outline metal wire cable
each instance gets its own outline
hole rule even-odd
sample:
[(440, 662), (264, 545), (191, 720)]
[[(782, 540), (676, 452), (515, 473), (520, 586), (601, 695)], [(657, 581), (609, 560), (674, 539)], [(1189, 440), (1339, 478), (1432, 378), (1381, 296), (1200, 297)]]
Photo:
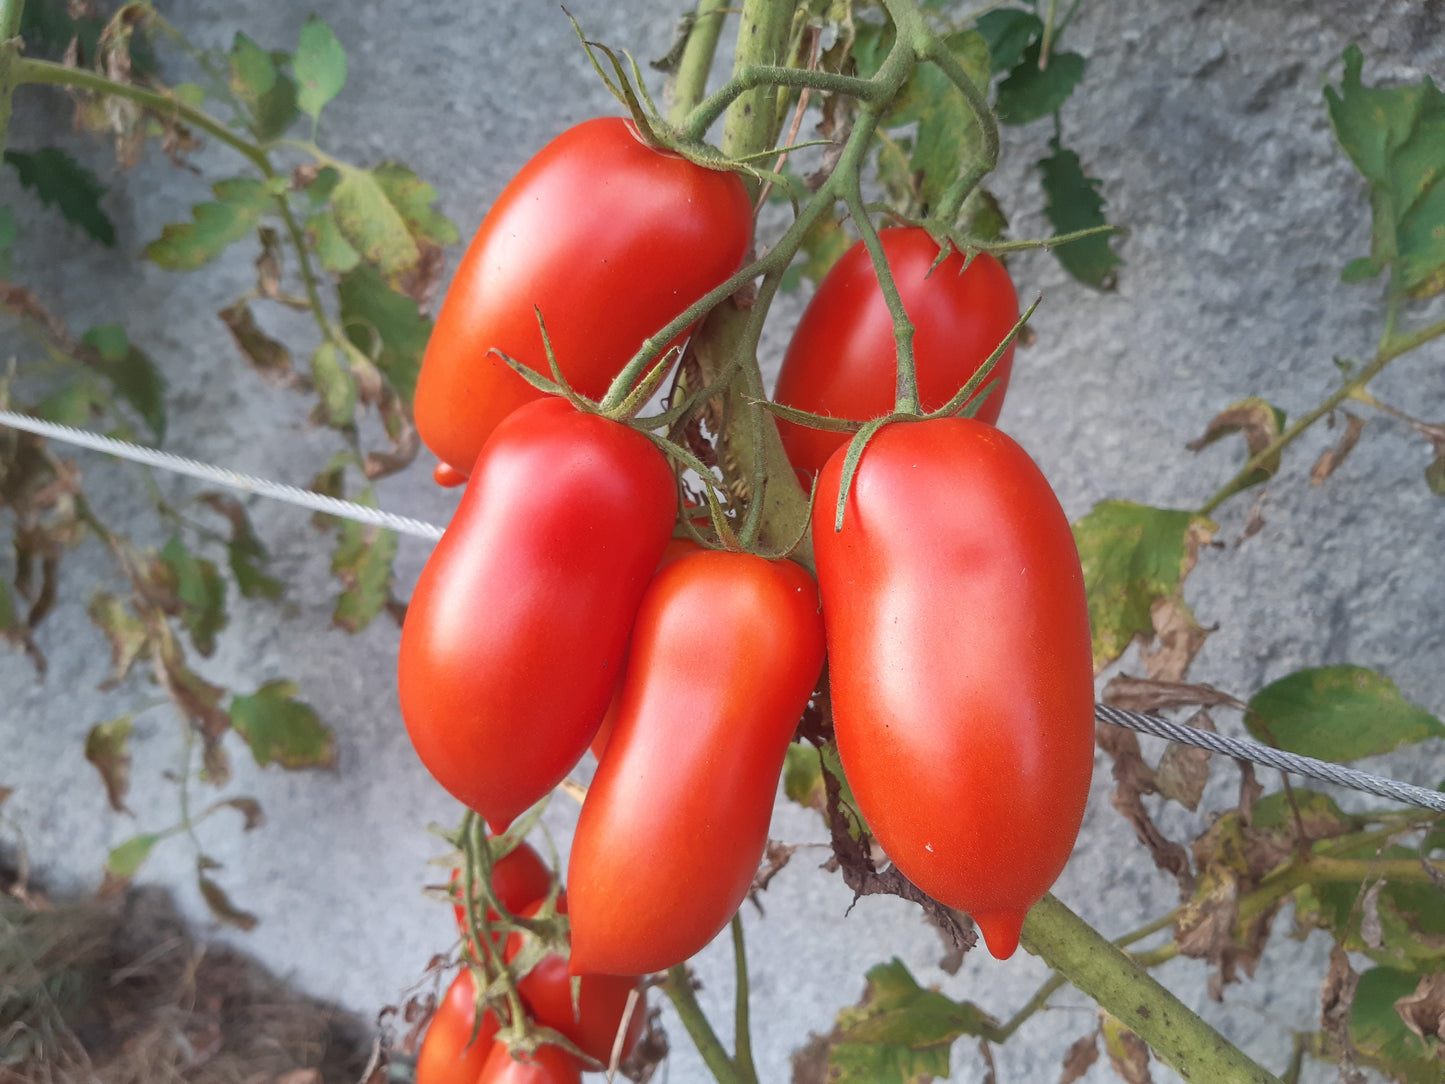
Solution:
[(1369, 774), (1355, 769), (1276, 749), (1248, 740), (1235, 738), (1195, 728), (1156, 716), (1119, 709), (1108, 705), (1095, 704), (1095, 716), (1099, 720), (1181, 743), (1192, 745), (1232, 757), (1325, 781), (1419, 807), (1445, 812), (1445, 793)]
[[(24, 431), (321, 512), (435, 541), (443, 535), (443, 528), (433, 524), (133, 444), (75, 428), (0, 409), (0, 424)], [(1445, 793), (1366, 773), (1362, 771), (1184, 725), (1156, 716), (1096, 703), (1094, 716), (1101, 721), (1210, 751), (1439, 812), (1445, 812)]]
[(429, 523), (254, 476), (107, 437), (103, 435), (0, 409), (0, 424), (147, 465), (187, 475), (244, 492), (253, 493), (335, 516), (435, 541), (441, 538), (444, 529)]

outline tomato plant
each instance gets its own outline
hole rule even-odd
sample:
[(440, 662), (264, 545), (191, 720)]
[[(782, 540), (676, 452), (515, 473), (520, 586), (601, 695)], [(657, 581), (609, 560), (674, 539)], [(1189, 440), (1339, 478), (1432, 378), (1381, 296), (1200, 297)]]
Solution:
[(498, 1043), (494, 1046), (474, 1084), (580, 1084), (581, 1075), (576, 1058), (558, 1046), (546, 1045), (529, 1054), (513, 1054), (505, 1044)]
[(403, 626), (399, 657), (399, 690), (403, 719), (423, 765), (458, 799), (480, 812), (496, 832), (557, 785), (585, 751), (601, 722), (617, 678), (638, 602), (667, 544), (677, 511), (676, 483), (666, 462), (648, 438), (622, 424), (578, 411), (560, 398), (531, 403), (502, 422), (479, 460), (455, 515), (422, 572)]
[(841, 531), (832, 528), (845, 452), (834, 453), (819, 478), (814, 543), (827, 632), (834, 725), (842, 762), (860, 810), (891, 860), (926, 893), (973, 916), (995, 957), (1013, 953), (1025, 913), (1050, 888), (1069, 856), (1083, 816), (1093, 763), (1093, 684), (1089, 625), (1079, 561), (1070, 526), (1044, 476), (1020, 446), (1004, 433), (975, 419), (942, 418), (885, 425), (866, 446), (847, 498)]
[[(786, 353), (775, 392), (776, 402), (813, 413), (866, 421), (886, 414), (894, 407), (896, 384), (896, 352), (893, 323), (866, 247), (861, 240), (850, 247), (825, 276), (799, 322)], [(926, 411), (942, 407), (989, 357), (1018, 320), (1017, 294), (1007, 270), (991, 255), (981, 252), (967, 259), (955, 249), (939, 262), (940, 247), (923, 228), (902, 227), (880, 230), (879, 237), (904, 306), (914, 326), (913, 347), (921, 407)], [(848, 434), (814, 429), (780, 419), (780, 433), (793, 466), (807, 475), (815, 475), (835, 450), (846, 443)], [(997, 421), (1010, 376), (1013, 353), (1012, 344), (991, 370), (989, 379), (999, 381), (974, 416), (989, 423)]]
[(666, 968), (691, 956), (721, 930), (745, 896), (762, 856), (783, 756), (799, 717), (813, 691), (823, 660), (823, 636), (816, 584), (801, 566), (747, 554), (709, 551), (681, 557), (659, 571), (639, 606), (616, 724), (582, 809), (571, 852), (568, 877), (573, 942), (572, 967), (575, 973), (641, 974)]
[(479, 1027), (476, 1015), (476, 988), (470, 968), (464, 966), (451, 984), (431, 1020), (419, 1051), (415, 1069), (415, 1084), (475, 1084), (492, 1050), (500, 1022), (490, 1009), (484, 1012)]
[[(518, 990), (536, 1022), (559, 1032), (603, 1065), (609, 1064), (616, 1035), (626, 1014), (629, 997), (638, 984), (636, 978), (612, 975), (585, 975), (581, 976), (577, 1000), (574, 1007), (568, 961), (562, 955), (548, 954), (518, 982)], [(639, 997), (629, 1020), (621, 1055), (625, 1059), (631, 1052), (643, 1029), (647, 1013), (645, 1000)], [(504, 959), (510, 963), (522, 948), (522, 935), (514, 932), (508, 939), (504, 952)], [(567, 901), (565, 893), (558, 899), (558, 911), (567, 913)], [(540, 907), (536, 904), (524, 912), (523, 917), (532, 918)]]
[(579, 393), (597, 399), (645, 340), (738, 269), (751, 243), (752, 211), (744, 186), (735, 174), (707, 168), (644, 143), (630, 120), (610, 117), (588, 120), (562, 133), (534, 156), (499, 195), (473, 239), (449, 287), (426, 351), (415, 396), (415, 419), (423, 440), (456, 474), (469, 474), (479, 451), (500, 420), (517, 407), (542, 395), (489, 351), (496, 349), (546, 375), (550, 370), (537, 317), (539, 310), (563, 374)]
[[(506, 854), (495, 860), (492, 867), (491, 886), (496, 899), (512, 914), (518, 914), (529, 905), (545, 897), (549, 891), (552, 883), (552, 872), (534, 848), (523, 840)], [(470, 936), (467, 911), (464, 901), (464, 877), (461, 869), (453, 869), (450, 881), (451, 892), (458, 901), (453, 907), (458, 927), (464, 938)], [(500, 917), (494, 908), (488, 907), (486, 913), (488, 922), (496, 922)], [(499, 940), (498, 934), (493, 933), (493, 940)]]

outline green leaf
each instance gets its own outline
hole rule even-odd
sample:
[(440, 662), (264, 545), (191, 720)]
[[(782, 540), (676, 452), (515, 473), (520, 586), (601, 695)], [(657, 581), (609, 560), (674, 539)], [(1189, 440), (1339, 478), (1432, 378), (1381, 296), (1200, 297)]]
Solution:
[[(1327, 86), (1324, 92), (1337, 140), (1370, 186), (1372, 217), (1371, 265), (1378, 268), (1394, 264), (1398, 275), (1394, 287), (1413, 297), (1427, 297), (1445, 289), (1445, 185), (1439, 182), (1445, 174), (1445, 96), (1427, 75), (1418, 85), (1389, 88), (1365, 88), (1361, 82), (1363, 58), (1358, 46), (1352, 45), (1344, 51), (1344, 71), (1340, 87)], [(1348, 273), (1360, 276), (1359, 260), (1346, 267)]]
[(48, 396), (38, 404), (35, 411), (40, 417), (61, 424), (84, 428), (94, 416), (103, 412), (109, 404), (110, 396), (97, 380), (88, 376), (83, 376)]
[[(389, 598), (393, 562), (398, 548), (398, 536), (393, 532), (350, 521), (342, 523), (340, 539), (332, 561), (332, 571), (344, 584), (345, 590), (338, 600), (333, 616), (333, 623), (349, 632), (357, 632), (364, 628), (384, 609)], [(375, 508), (375, 492), (369, 486), (353, 499)]]
[(1208, 542), (1218, 525), (1189, 511), (1154, 508), (1124, 501), (1113, 500), (1098, 503), (1072, 526), (1084, 576), (1090, 618), (1095, 670), (1100, 670), (1122, 654), (1134, 637), (1150, 638), (1154, 631), (1150, 608), (1158, 598), (1178, 598), (1185, 578), (1195, 565), (1198, 547)]
[(164, 837), (159, 834), (142, 834), (128, 840), (110, 851), (105, 862), (105, 869), (107, 873), (121, 879), (128, 880), (134, 876), (147, 857), (154, 845)]
[(1393, 682), (1380, 673), (1354, 666), (1332, 666), (1298, 671), (1268, 685), (1250, 699), (1245, 719), (1249, 731), (1257, 738), (1279, 748), (1335, 762), (1345, 762), (1386, 752), (1433, 737), (1445, 737), (1445, 726), (1430, 713), (1404, 699)]
[(87, 330), (81, 341), (94, 350), (99, 360), (94, 366), (109, 380), (118, 394), (134, 408), (154, 434), (157, 444), (164, 440), (166, 429), (166, 412), (164, 399), (167, 383), (155, 365), (145, 353), (130, 343), (124, 328), (118, 325), (100, 325)]
[(422, 360), (432, 329), (432, 321), (421, 314), (414, 300), (391, 289), (372, 266), (361, 265), (341, 279), (338, 290), (342, 323), (352, 343), (375, 362), (407, 404), (412, 401)]
[(311, 707), (295, 699), (298, 688), (293, 682), (282, 680), (267, 683), (251, 696), (234, 695), (229, 710), (232, 727), (248, 742), (257, 765), (264, 766), (275, 763), (288, 770), (329, 767), (335, 762), (334, 736)]
[(181, 620), (190, 634), (193, 645), (205, 657), (214, 653), (216, 633), (228, 623), (225, 605), (225, 584), (213, 562), (196, 557), (187, 550), (178, 536), (173, 536), (161, 551), (161, 558), (170, 574), (175, 594), (181, 605)]
[(317, 418), (325, 424), (339, 428), (352, 423), (357, 402), (356, 383), (346, 367), (341, 348), (329, 341), (320, 344), (311, 359), (311, 375), (318, 394)]
[(1440, 442), (1435, 445), (1435, 454), (1431, 463), (1426, 466), (1424, 473), (1427, 485), (1432, 493), (1437, 496), (1445, 496), (1445, 442)]
[(254, 119), (252, 129), (260, 142), (269, 142), (279, 138), (290, 128), (299, 115), (297, 100), (298, 90), (295, 81), (284, 72), (278, 72), (275, 84), (256, 104), (252, 111)]
[(11, 266), (12, 249), (17, 236), (17, 228), (15, 216), (13, 211), (9, 206), (0, 208), (0, 277), (6, 277), (10, 274)]
[(306, 233), (324, 268), (331, 273), (340, 274), (350, 271), (361, 262), (361, 256), (342, 233), (334, 212), (328, 208), (317, 212), (308, 217), (305, 224)]
[(78, 163), (67, 153), (57, 148), (47, 147), (31, 153), (7, 150), (3, 158), (17, 170), (21, 184), (34, 192), (43, 203), (56, 207), (67, 221), (83, 230), (95, 240), (107, 246), (115, 247), (116, 235), (114, 224), (100, 207), (98, 202), (106, 190), (93, 173)]
[(293, 60), (293, 68), (299, 85), (298, 102), (300, 108), (315, 120), (326, 103), (336, 96), (345, 84), (347, 73), (346, 53), (328, 26), (314, 14), (301, 29), (298, 47)]
[[(932, 208), (960, 171), (961, 165), (972, 157), (980, 143), (979, 129), (962, 94), (936, 65), (926, 63), (915, 68), (892, 105), (884, 124), (893, 128), (917, 122), (909, 165), (922, 213)], [(968, 31), (950, 35), (944, 40), (950, 52), (976, 86), (986, 87), (989, 76), (989, 56), (986, 42), (980, 34)]]
[[(77, 21), (70, 16), (67, 3), (56, 0), (31, 0), (23, 6), (20, 33), (24, 40), (28, 51), (32, 53), (61, 53), (78, 33)], [(96, 25), (91, 36), (92, 42), (99, 31), (99, 20), (87, 17), (86, 22)]]
[(1044, 29), (1042, 20), (1032, 12), (1018, 9), (1004, 8), (986, 12), (977, 19), (976, 28), (987, 44), (991, 60), (991, 73), (995, 75), (1012, 70), (1019, 64), (1027, 47), (1041, 37)]
[(1040, 43), (1036, 42), (1027, 47), (1019, 61), (999, 86), (995, 106), (999, 121), (1004, 124), (1021, 125), (1052, 114), (1067, 100), (1084, 74), (1085, 58), (1079, 54), (1066, 52), (1052, 54), (1045, 69), (1039, 69)]
[(283, 593), (283, 584), (261, 570), (267, 560), (267, 552), (255, 533), (244, 507), (235, 499), (218, 494), (209, 494), (201, 499), (212, 508), (228, 519), (231, 525), (231, 537), (227, 544), (228, 562), (242, 595), (249, 598), (263, 597), (276, 598)]
[(133, 730), (132, 715), (125, 715), (109, 722), (97, 724), (89, 731), (85, 745), (85, 756), (97, 769), (103, 780), (111, 807), (117, 812), (126, 812), (125, 800), (130, 780), (131, 757), (129, 743)]
[(1415, 993), (1420, 981), (1420, 975), (1385, 967), (1377, 967), (1361, 974), (1355, 993), (1348, 1024), (1350, 1038), (1362, 1060), (1406, 1084), (1438, 1084), (1441, 1077), (1441, 1062), (1422, 1039), (1407, 1028), (1395, 1006), (1396, 1002)]
[(1330, 796), (1302, 787), (1294, 787), (1291, 792), (1279, 791), (1262, 797), (1254, 804), (1251, 814), (1251, 826), (1258, 830), (1294, 829), (1296, 808), (1307, 836), (1311, 839), (1333, 838), (1355, 823)]
[(410, 232), (416, 239), (445, 245), (458, 242), (459, 236), (456, 226), (443, 214), (430, 206), (437, 198), (437, 191), (418, 177), (403, 163), (388, 160), (370, 171), (377, 184), (401, 216)]
[(796, 742), (789, 745), (786, 753), (782, 780), (785, 796), (798, 805), (819, 810), (826, 809), (826, 798), (822, 762), (817, 748), (806, 742)]
[(272, 206), (272, 197), (263, 181), (251, 178), (234, 178), (218, 182), (213, 188), (217, 201), (192, 206), (193, 223), (170, 223), (163, 228), (161, 237), (145, 247), (146, 255), (159, 266), (174, 271), (194, 270), (214, 259), (229, 245), (248, 235), (260, 220), (262, 214)]
[(838, 1084), (911, 1084), (949, 1075), (949, 1050), (954, 1040), (965, 1035), (977, 1035), (991, 1020), (974, 1005), (955, 1002), (938, 992), (921, 988), (901, 962), (895, 958), (891, 963), (876, 966), (867, 973), (868, 985), (861, 1003), (841, 1010), (837, 1018), (836, 1039), (829, 1057), (829, 1081)]
[(348, 242), (368, 261), (374, 264), (389, 278), (395, 278), (414, 267), (420, 259), (420, 250), (403, 216), (392, 203), (373, 172), (347, 166), (341, 168), (342, 176), (332, 192), (332, 204), (339, 229)]
[(1376, 277), (1384, 270), (1384, 264), (1378, 262), (1372, 257), (1358, 257), (1347, 263), (1341, 273), (1341, 281), (1349, 285)]
[[(1037, 163), (1046, 200), (1046, 213), (1056, 236), (1109, 224), (1104, 213), (1105, 200), (1099, 194), (1100, 180), (1086, 175), (1076, 153), (1063, 147), (1056, 136), (1050, 143), (1051, 155)], [(1124, 261), (1110, 248), (1110, 235), (1099, 234), (1060, 245), (1052, 250), (1061, 265), (1078, 281), (1101, 290), (1112, 290), (1116, 283), (1115, 269)]]
[(229, 57), (230, 77), (229, 83), (231, 91), (252, 109), (270, 91), (275, 87), (277, 80), (277, 68), (269, 51), (263, 48), (243, 33), (237, 31)]

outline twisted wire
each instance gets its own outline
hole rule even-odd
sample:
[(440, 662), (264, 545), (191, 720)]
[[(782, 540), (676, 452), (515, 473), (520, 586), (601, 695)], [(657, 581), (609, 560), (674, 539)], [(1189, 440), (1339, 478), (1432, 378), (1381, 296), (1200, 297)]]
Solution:
[[(0, 424), (39, 435), (309, 509), (435, 541), (443, 535), (443, 528), (433, 524), (119, 440), (0, 409)], [(1101, 721), (1243, 760), (1324, 781), (1418, 807), (1445, 812), (1445, 793), (1366, 773), (1362, 771), (1181, 724), (1156, 716), (1096, 703), (1094, 716)]]
[(132, 461), (186, 475), (230, 488), (271, 498), (316, 511), (434, 541), (441, 539), (443, 528), (423, 521), (216, 466), (79, 429), (0, 409), (0, 424)]

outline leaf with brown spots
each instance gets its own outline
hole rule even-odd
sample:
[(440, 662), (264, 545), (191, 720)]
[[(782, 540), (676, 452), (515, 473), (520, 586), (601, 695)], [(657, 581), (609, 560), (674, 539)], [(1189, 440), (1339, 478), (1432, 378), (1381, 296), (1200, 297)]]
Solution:
[(131, 759), (129, 741), (133, 731), (132, 716), (126, 715), (109, 722), (97, 724), (89, 731), (85, 745), (85, 756), (97, 769), (105, 786), (109, 803), (116, 812), (126, 812), (125, 799), (130, 781)]
[[(1286, 414), (1260, 397), (1252, 397), (1238, 401), (1211, 420), (1202, 436), (1185, 447), (1196, 452), (1222, 438), (1233, 433), (1243, 433), (1250, 458), (1265, 450), (1285, 430)], [(1281, 458), (1280, 451), (1276, 451), (1259, 464), (1252, 472), (1232, 485), (1224, 494), (1230, 495), (1266, 481), (1278, 471)]]
[(1111, 1064), (1120, 1078), (1129, 1084), (1153, 1084), (1149, 1069), (1149, 1048), (1143, 1040), (1116, 1018), (1101, 1010), (1100, 1015), (1100, 1029)]

